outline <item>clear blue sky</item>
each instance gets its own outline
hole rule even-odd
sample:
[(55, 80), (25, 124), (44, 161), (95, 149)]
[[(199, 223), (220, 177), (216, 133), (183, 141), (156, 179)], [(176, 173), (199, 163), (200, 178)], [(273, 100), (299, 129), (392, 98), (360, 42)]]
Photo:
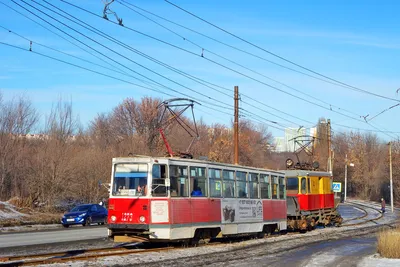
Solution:
[[(378, 94), (400, 100), (396, 92), (400, 85), (400, 22), (397, 17), (400, 5), (398, 1), (290, 1), (193, 1), (173, 0), (176, 4), (229, 31), (272, 52), (325, 75), (359, 88)], [(279, 123), (274, 125), (279, 128), (304, 126), (311, 127), (321, 117), (330, 118), (335, 132), (346, 131), (346, 126), (372, 130), (378, 129), (397, 133), (377, 133), (384, 141), (399, 137), (400, 127), (397, 119), (400, 114), (400, 106), (379, 115), (368, 124), (355, 120), (369, 114), (369, 118), (398, 102), (375, 97), (320, 81), (277, 66), (234, 50), (156, 18), (152, 18), (206, 49), (231, 60), (263, 75), (263, 77), (205, 51), (204, 56), (268, 84), (300, 97), (350, 116), (350, 118), (308, 103), (221, 67), (201, 58), (148, 38), (73, 8), (58, 0), (50, 1), (54, 5), (140, 51), (189, 74), (231, 90), (218, 89), (223, 92), (233, 96), (233, 86), (238, 85), (241, 93), (251, 97), (265, 104), (261, 105), (242, 95), (241, 107), (267, 120)], [(72, 101), (75, 114), (79, 115), (82, 124), (86, 126), (98, 113), (109, 112), (125, 98), (130, 97), (138, 99), (144, 96), (158, 97), (168, 100), (168, 96), (47, 59), (31, 53), (0, 45), (0, 89), (6, 101), (20, 95), (28, 96), (44, 118), (59, 97)], [(196, 110), (196, 116), (209, 123), (230, 123), (233, 116), (206, 108), (211, 105), (232, 115), (234, 110), (218, 108), (214, 99), (232, 105), (233, 99), (152, 62), (64, 19), (62, 21), (128, 58), (168, 78), (203, 94), (203, 96), (171, 82), (92, 42), (38, 12), (33, 11), (82, 41), (120, 63), (164, 85), (202, 101), (203, 105)], [(272, 56), (206, 24), (163, 1), (128, 1), (138, 6), (236, 47), (283, 65), (305, 72), (297, 67)], [(1, 16), (0, 25), (26, 37), (33, 41), (100, 64), (104, 63), (4, 6), (0, 4)], [(111, 7), (127, 26), (200, 55), (202, 50), (114, 1)], [(39, 46), (34, 43), (33, 50), (135, 83), (142, 84), (131, 77), (100, 68)], [(0, 28), (0, 41), (29, 49), (29, 42), (18, 37)], [(68, 0), (101, 16), (104, 5), (101, 0), (80, 1)], [(0, 0), (37, 21), (41, 21), (9, 0)], [(274, 136), (283, 136), (282, 130), (269, 127)], [(280, 82), (315, 98), (311, 98), (284, 86)], [(124, 68), (112, 63), (131, 75), (137, 75)], [(44, 11), (46, 10), (31, 1), (26, 1)], [(157, 87), (163, 91), (178, 96), (179, 94)], [(113, 15), (109, 15), (110, 20), (116, 21)], [(48, 6), (44, 1), (35, 0), (42, 4)], [(279, 82), (269, 80), (265, 75)], [(22, 5), (27, 6), (22, 2), (15, 0)], [(262, 120), (252, 115), (255, 120)]]

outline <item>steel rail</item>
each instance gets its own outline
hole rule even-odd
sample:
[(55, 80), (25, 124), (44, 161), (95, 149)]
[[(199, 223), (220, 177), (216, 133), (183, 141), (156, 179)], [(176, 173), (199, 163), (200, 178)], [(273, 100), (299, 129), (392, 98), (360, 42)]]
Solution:
[[(368, 216), (368, 212), (363, 208), (359, 207), (355, 207), (358, 209), (362, 211), (363, 212), (365, 213), (363, 215), (348, 219), (343, 221), (342, 224), (348, 222), (348, 221), (359, 220), (364, 218)], [(346, 204), (350, 206), (356, 206), (351, 204), (350, 204)]]
[[(355, 206), (360, 209), (363, 209), (367, 214), (368, 215), (368, 212), (366, 211), (367, 210), (359, 207), (362, 206), (373, 210), (378, 211), (379, 215), (379, 216), (375, 217), (377, 218), (368, 219), (358, 223), (346, 224), (342, 224), (342, 228), (343, 227), (355, 226), (365, 224), (370, 222), (374, 222), (382, 218), (383, 217), (383, 213), (380, 213), (380, 210), (376, 208), (370, 206), (352, 202), (349, 202), (349, 204)], [(366, 216), (362, 217), (365, 218)], [(351, 219), (354, 220), (356, 219)]]

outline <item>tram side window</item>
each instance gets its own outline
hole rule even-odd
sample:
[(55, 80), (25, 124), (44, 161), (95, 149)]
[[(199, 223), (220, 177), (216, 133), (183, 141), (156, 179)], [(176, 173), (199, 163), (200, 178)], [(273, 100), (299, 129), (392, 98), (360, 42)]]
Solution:
[(210, 169), (212, 168), (208, 169), (209, 184), (210, 188), (209, 192), (211, 197), (221, 197), (222, 195), (222, 189), (221, 170), (217, 169)]
[(188, 181), (188, 168), (185, 166), (180, 166), (170, 165), (170, 191), (171, 197), (188, 197), (189, 188)]
[(285, 199), (286, 192), (285, 192), (286, 190), (285, 189), (286, 185), (285, 187), (285, 181), (284, 177), (279, 177), (279, 199)]
[(279, 188), (278, 186), (279, 184), (278, 177), (273, 175), (272, 178), (272, 199), (278, 199)]
[(254, 173), (249, 173), (248, 177), (249, 187), (249, 194), (250, 198), (259, 198), (258, 185), (258, 174)]
[(240, 198), (247, 198), (247, 186), (246, 179), (247, 173), (245, 172), (241, 172), (237, 171), (236, 174), (236, 180), (237, 196)]
[(228, 198), (234, 198), (235, 196), (235, 186), (234, 175), (234, 171), (227, 170), (223, 170), (223, 197)]
[(270, 184), (269, 175), (264, 174), (260, 174), (260, 184), (261, 198), (264, 199), (269, 199), (271, 198), (270, 193)]
[(167, 175), (166, 171), (167, 171), (166, 165), (154, 164), (152, 170), (152, 192), (151, 192), (153, 196), (167, 196), (167, 188), (165, 182), (166, 177), (167, 179)]
[(191, 188), (191, 196), (194, 197), (203, 197), (208, 195), (207, 189), (206, 178), (206, 168), (204, 167), (190, 167)]
[(306, 178), (304, 177), (302, 178), (301, 179), (301, 194), (305, 194), (307, 193), (306, 184)]

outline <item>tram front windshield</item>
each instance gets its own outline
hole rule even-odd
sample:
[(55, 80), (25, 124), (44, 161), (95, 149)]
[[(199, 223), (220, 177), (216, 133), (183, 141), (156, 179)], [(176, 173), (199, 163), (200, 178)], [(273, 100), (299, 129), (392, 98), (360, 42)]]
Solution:
[(115, 165), (113, 181), (112, 190), (112, 195), (117, 196), (141, 196), (145, 195), (147, 191), (148, 171), (148, 164), (130, 163), (126, 163), (124, 164), (117, 164)]

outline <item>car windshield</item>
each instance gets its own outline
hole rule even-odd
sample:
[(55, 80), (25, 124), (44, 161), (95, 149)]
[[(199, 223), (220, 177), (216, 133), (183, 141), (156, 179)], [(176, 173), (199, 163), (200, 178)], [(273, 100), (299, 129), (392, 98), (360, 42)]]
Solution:
[(80, 211), (85, 212), (83, 211), (88, 211), (90, 207), (90, 205), (81, 205), (83, 206), (78, 206), (72, 209), (71, 212), (76, 212)]
[(139, 196), (146, 195), (147, 190), (147, 186), (148, 168), (147, 164), (130, 163), (128, 164), (117, 164), (115, 167), (114, 179), (112, 189), (112, 195), (123, 196)]

